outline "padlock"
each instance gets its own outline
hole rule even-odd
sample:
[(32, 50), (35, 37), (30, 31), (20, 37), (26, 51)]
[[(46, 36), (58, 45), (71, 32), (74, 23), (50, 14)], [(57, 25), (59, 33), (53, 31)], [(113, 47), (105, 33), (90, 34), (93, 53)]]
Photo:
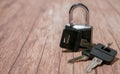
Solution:
[[(72, 5), (69, 11), (69, 24), (66, 25), (64, 30), (63, 31), (60, 43), (60, 47), (68, 49), (74, 51), (78, 51), (80, 47), (86, 47), (87, 44), (91, 44), (92, 42), (92, 33), (93, 27), (91, 26), (89, 26), (89, 10), (85, 5), (81, 3), (77, 3), (77, 4)], [(85, 11), (86, 12), (85, 23), (84, 25), (73, 24), (71, 21), (73, 20), (73, 10), (78, 7), (82, 7)]]

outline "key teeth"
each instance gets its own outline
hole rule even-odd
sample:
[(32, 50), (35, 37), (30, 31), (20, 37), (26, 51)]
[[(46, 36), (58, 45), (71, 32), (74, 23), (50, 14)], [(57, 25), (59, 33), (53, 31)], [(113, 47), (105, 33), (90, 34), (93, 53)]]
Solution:
[(104, 61), (98, 58), (94, 57), (92, 61), (88, 66), (87, 68), (87, 72), (91, 72), (93, 68), (97, 67), (99, 65)]
[(91, 65), (92, 67), (93, 62), (91, 62), (87, 67), (87, 73), (91, 72), (92, 70)]
[(91, 69), (86, 71), (88, 72), (86, 73), (89, 73), (93, 70)]
[(77, 57), (72, 59), (68, 61), (68, 63), (72, 63), (82, 61), (88, 60), (90, 58), (84, 55), (81, 56)]
[(70, 60), (69, 59), (68, 63), (74, 63), (74, 61)]
[(76, 61), (72, 59), (67, 62), (69, 63), (74, 63)]

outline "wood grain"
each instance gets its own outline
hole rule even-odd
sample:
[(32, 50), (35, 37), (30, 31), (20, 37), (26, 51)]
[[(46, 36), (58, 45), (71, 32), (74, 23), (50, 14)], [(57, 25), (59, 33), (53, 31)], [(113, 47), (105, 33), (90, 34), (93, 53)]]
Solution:
[[(70, 59), (81, 55), (81, 52), (63, 52), (61, 51), (66, 50), (59, 47), (59, 43), (61, 38), (62, 32), (65, 26), (68, 22), (68, 12), (71, 5), (78, 2), (84, 3), (89, 8), (90, 12), (90, 26), (91, 24), (94, 28), (93, 33), (93, 43), (100, 43), (107, 44), (108, 42), (112, 42), (114, 43), (110, 46), (113, 48), (118, 52), (116, 61), (112, 63), (114, 64), (108, 65), (103, 65), (96, 68), (90, 73), (88, 74), (118, 74), (120, 73), (120, 62), (119, 60), (120, 56), (119, 51), (120, 53), (120, 28), (120, 19), (120, 1), (118, 0), (70, 0), (52, 0), (54, 1), (46, 0), (0, 0), (0, 74), (87, 74), (89, 73), (86, 73), (86, 69), (87, 65), (92, 61), (78, 62), (73, 64), (69, 64), (68, 61)], [(74, 18), (74, 22), (79, 22), (77, 23), (84, 21), (84, 17), (82, 13), (81, 14), (81, 10), (79, 14), (79, 9), (76, 9), (74, 13), (75, 13)]]

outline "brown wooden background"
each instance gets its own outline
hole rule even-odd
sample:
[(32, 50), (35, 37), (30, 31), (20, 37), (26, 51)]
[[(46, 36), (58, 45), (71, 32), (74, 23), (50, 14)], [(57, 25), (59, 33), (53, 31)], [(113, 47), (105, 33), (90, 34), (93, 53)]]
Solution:
[[(91, 24), (94, 28), (93, 41), (95, 43), (101, 43), (105, 44), (109, 42), (113, 42), (113, 43), (111, 47), (117, 50), (118, 54), (117, 55), (118, 60), (116, 61), (111, 65), (106, 65), (100, 66), (95, 69), (90, 73), (88, 74), (120, 74), (120, 62), (119, 60), (120, 56), (119, 51), (120, 53), (120, 0), (0, 0), (0, 74), (87, 74), (86, 71), (86, 67), (90, 62), (91, 61), (80, 62), (72, 64), (67, 63), (68, 60), (74, 57), (82, 55), (81, 54), (81, 52), (71, 53), (62, 53), (63, 49), (59, 47), (59, 43), (61, 38), (62, 31), (64, 27), (68, 22), (68, 12), (71, 5), (75, 3), (80, 2), (84, 3), (89, 8), (90, 12), (90, 26)], [(84, 19), (80, 17), (79, 18), (78, 20), (78, 16), (75, 20), (79, 22), (81, 21), (78, 21)], [(84, 14), (78, 13), (82, 16)]]

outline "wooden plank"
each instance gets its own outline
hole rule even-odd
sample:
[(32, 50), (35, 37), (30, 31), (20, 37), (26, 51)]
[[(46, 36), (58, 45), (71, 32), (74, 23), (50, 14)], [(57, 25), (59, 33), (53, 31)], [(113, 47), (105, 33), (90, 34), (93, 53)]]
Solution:
[[(5, 24), (1, 24), (0, 29), (0, 73), (3, 74), (7, 74), (12, 67), (16, 61), (16, 60), (20, 54), (21, 50), (24, 45), (26, 41), (28, 36), (29, 36), (30, 30), (31, 30), (33, 25), (34, 25), (34, 22), (37, 18), (39, 12), (38, 8), (39, 8), (38, 6), (40, 5), (34, 5), (34, 3), (39, 3), (36, 1), (26, 1), (25, 3), (21, 5), (22, 7), (22, 5), (25, 7), (21, 9), (22, 10), (18, 12), (14, 18), (11, 18), (13, 19)], [(18, 1), (18, 4), (15, 4), (17, 10), (18, 7), (19, 9), (19, 2), (20, 3), (25, 2), (22, 0), (20, 1)], [(5, 15), (7, 13), (6, 11)], [(12, 11), (11, 12), (12, 14)], [(7, 16), (6, 17), (7, 19)]]
[[(59, 41), (56, 40), (59, 40), (58, 39), (60, 34), (58, 34), (61, 30), (62, 29), (58, 30), (57, 30), (58, 28), (57, 27), (61, 26), (60, 23), (61, 25), (61, 20), (59, 20), (60, 16), (56, 16), (61, 12), (56, 12), (57, 14), (54, 14), (53, 10), (59, 9), (57, 8), (54, 9), (54, 7), (57, 5), (53, 5), (52, 2), (48, 2), (50, 3), (46, 5), (44, 5), (43, 9), (45, 9), (44, 15), (43, 13), (42, 15), (44, 16), (40, 16), (39, 20), (37, 20), (41, 22), (37, 23), (36, 24), (27, 41), (24, 47), (21, 52), (21, 53), (13, 67), (13, 68), (10, 73), (12, 74), (16, 74), (20, 73), (25, 74), (27, 73), (28, 74), (32, 73), (30, 74), (42, 73), (42, 74), (50, 72), (48, 71), (52, 71), (51, 73), (53, 74), (58, 73), (59, 65), (58, 59), (59, 61), (60, 59), (60, 55), (61, 53), (59, 52), (60, 50), (58, 46)], [(53, 16), (54, 18), (54, 20), (53, 21), (49, 21)], [(59, 22), (54, 23), (52, 22), (57, 21)], [(44, 65), (45, 62), (44, 61), (48, 62)], [(56, 70), (54, 70), (54, 66), (55, 68), (56, 66)], [(42, 8), (40, 11), (42, 12)], [(51, 60), (51, 64), (49, 64), (50, 62)], [(29, 46), (30, 44), (31, 46), (31, 47)], [(47, 41), (46, 39), (47, 36)], [(54, 38), (55, 40), (53, 40)], [(55, 42), (57, 41), (57, 43)], [(48, 53), (48, 57), (47, 55)], [(52, 68), (53, 70), (51, 70)], [(50, 6), (52, 7), (49, 7)], [(59, 25), (56, 25), (57, 24)], [(53, 56), (54, 55), (56, 56)]]
[[(52, 27), (53, 22), (49, 21), (54, 14), (53, 11), (53, 6), (52, 8), (47, 6), (51, 6), (51, 3), (50, 3), (46, 5), (45, 6), (43, 2), (44, 7), (40, 9), (40, 11), (41, 14), (42, 13), (42, 15), (40, 14), (38, 21), (37, 19), (37, 22), (34, 27), (24, 47), (21, 52), (21, 53), (13, 67), (13, 68), (10, 73), (13, 74), (35, 74), (41, 70), (37, 68), (39, 68), (39, 64), (41, 63), (41, 60), (44, 53), (46, 57), (47, 55), (46, 53), (48, 53), (48, 55), (49, 55), (51, 51), (49, 50), (51, 49), (52, 51), (52, 53), (50, 54), (55, 53), (51, 48), (50, 47), (50, 46), (54, 47), (55, 46), (49, 44), (53, 44), (52, 43), (48, 43), (49, 40), (48, 37), (49, 39), (48, 35), (50, 36), (54, 36), (50, 34), (49, 33), (54, 26), (54, 24)], [(46, 68), (43, 67), (45, 66), (40, 66), (43, 70), (44, 69), (43, 73), (46, 72)], [(45, 52), (47, 44), (48, 45), (50, 45), (49, 46), (47, 50), (49, 52)], [(48, 58), (47, 62), (50, 62)], [(58, 57), (55, 57), (59, 59), (59, 55)], [(44, 9), (44, 13), (43, 13), (43, 9)], [(45, 65), (49, 66), (47, 64), (47, 63)], [(49, 69), (53, 69), (55, 68), (51, 68)], [(50, 42), (52, 42), (51, 39)], [(53, 60), (55, 58), (54, 56)], [(59, 60), (55, 61), (58, 62), (58, 61)], [(40, 72), (41, 74), (42, 72), (42, 71)], [(58, 26), (57, 24), (56, 26)], [(53, 32), (55, 32), (54, 30)], [(58, 54), (54, 54), (56, 55)], [(44, 59), (46, 59), (45, 57)], [(54, 69), (53, 71), (55, 71)], [(56, 51), (56, 48), (55, 49)], [(51, 56), (50, 57), (48, 56), (50, 58)]]
[[(48, 34), (49, 32), (47, 31), (49, 26), (48, 26), (47, 22), (46, 24), (41, 24), (46, 18), (47, 17), (42, 17), (42, 19), (37, 19), (37, 20), (36, 24), (35, 24), (33, 29), (30, 34), (23, 48), (22, 49), (20, 54), (15, 63), (10, 72), (12, 74), (36, 74), (38, 66), (39, 63), (43, 53), (44, 49), (46, 45), (46, 40), (48, 40)], [(42, 16), (41, 14), (40, 16)]]

